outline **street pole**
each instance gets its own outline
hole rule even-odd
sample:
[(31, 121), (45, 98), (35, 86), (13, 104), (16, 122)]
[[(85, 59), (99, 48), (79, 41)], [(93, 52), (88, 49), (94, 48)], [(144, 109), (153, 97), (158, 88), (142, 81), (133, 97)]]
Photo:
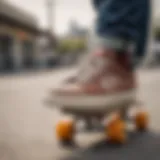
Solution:
[(48, 35), (49, 47), (52, 51), (54, 49), (56, 44), (55, 33), (54, 28), (55, 22), (54, 17), (55, 19), (55, 13), (54, 15), (55, 11), (55, 0), (47, 0), (47, 12), (48, 26)]
[(54, 0), (47, 0), (47, 10), (48, 16), (47, 14), (48, 18), (48, 29), (50, 33), (53, 33), (53, 29), (54, 19), (54, 14), (53, 16), (54, 12), (53, 10), (54, 10), (53, 6), (54, 8)]

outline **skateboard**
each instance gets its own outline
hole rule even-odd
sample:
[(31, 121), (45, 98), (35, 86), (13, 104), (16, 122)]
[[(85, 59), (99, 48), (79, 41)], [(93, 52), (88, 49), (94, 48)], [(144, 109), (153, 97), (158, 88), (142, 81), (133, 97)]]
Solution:
[[(60, 143), (65, 144), (70, 144), (70, 143), (75, 141), (76, 127), (78, 120), (84, 120), (85, 122), (86, 129), (92, 130), (92, 129), (97, 126), (94, 125), (95, 121), (93, 121), (93, 119), (97, 121), (99, 126), (101, 126), (103, 120), (108, 118), (109, 119), (105, 125), (103, 126), (106, 139), (106, 141), (109, 141), (115, 143), (125, 143), (127, 140), (127, 136), (126, 125), (127, 121), (131, 121), (134, 125), (136, 131), (143, 131), (147, 130), (149, 120), (147, 111), (142, 107), (142, 103), (138, 101), (131, 99), (130, 101), (126, 101), (123, 103), (112, 106), (106, 106), (106, 108), (101, 110), (102, 109), (93, 110), (88, 110), (87, 107), (82, 109), (74, 107), (68, 107), (64, 106), (58, 107), (55, 106), (58, 110), (64, 114), (69, 114), (73, 116), (75, 118), (72, 120), (63, 120), (58, 122), (55, 129), (56, 135)], [(46, 102), (47, 105), (52, 107), (55, 105), (53, 99), (49, 98)], [(134, 114), (131, 116), (128, 115), (128, 111), (131, 109), (135, 110), (134, 111)]]

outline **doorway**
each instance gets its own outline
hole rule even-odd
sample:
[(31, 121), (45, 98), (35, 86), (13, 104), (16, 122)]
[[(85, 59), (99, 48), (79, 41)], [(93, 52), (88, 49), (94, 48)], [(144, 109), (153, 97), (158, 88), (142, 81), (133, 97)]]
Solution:
[(12, 70), (13, 68), (13, 56), (12, 52), (13, 44), (13, 40), (10, 36), (6, 35), (0, 35), (0, 49), (1, 65), (1, 70), (8, 71), (8, 70)]
[(33, 47), (34, 49), (33, 44), (31, 41), (27, 40), (24, 41), (22, 41), (22, 50), (23, 60), (23, 64), (25, 68), (32, 68), (34, 64), (34, 59), (33, 56), (34, 58), (33, 54), (34, 56)]

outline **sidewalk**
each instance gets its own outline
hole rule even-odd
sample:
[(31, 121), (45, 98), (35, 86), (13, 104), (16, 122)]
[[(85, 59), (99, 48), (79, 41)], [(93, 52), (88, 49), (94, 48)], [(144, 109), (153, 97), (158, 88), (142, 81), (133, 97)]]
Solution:
[(140, 85), (139, 84), (138, 97), (142, 99), (144, 105), (149, 112), (150, 116), (150, 128), (148, 133), (141, 134), (133, 132), (130, 136), (128, 143), (121, 146), (111, 146), (105, 143), (103, 139), (104, 132), (89, 132), (85, 133), (81, 132), (77, 132), (78, 148), (64, 149), (66, 148), (60, 148), (57, 143), (56, 136), (54, 132), (54, 128), (58, 120), (63, 119), (65, 116), (55, 109), (51, 110), (45, 106), (43, 102), (51, 88), (59, 83), (60, 79), (65, 77), (75, 71), (75, 67), (71, 69), (65, 68), (55, 70), (29, 74), (22, 74), (22, 76), (12, 75), (4, 78), (0, 76), (0, 127), (2, 132), (0, 132), (0, 150), (4, 151), (4, 156), (11, 156), (10, 160), (59, 160), (107, 160), (143, 160), (144, 158), (147, 160), (159, 160), (160, 154), (160, 124), (159, 126), (160, 118), (159, 114), (160, 112), (160, 69), (144, 70), (139, 70), (138, 74)]

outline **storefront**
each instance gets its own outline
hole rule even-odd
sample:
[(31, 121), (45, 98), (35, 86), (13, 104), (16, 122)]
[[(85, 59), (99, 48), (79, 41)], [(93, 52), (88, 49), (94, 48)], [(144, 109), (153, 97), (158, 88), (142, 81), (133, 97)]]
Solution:
[(5, 35), (1, 34), (3, 35), (0, 35), (0, 57), (1, 61), (0, 66), (0, 70), (9, 70), (13, 69), (13, 61), (12, 52), (11, 48), (13, 47), (13, 39), (9, 36)]
[[(39, 35), (40, 32), (37, 25), (35, 17), (28, 15), (26, 14), (28, 13), (17, 14), (17, 9), (12, 6), (7, 4), (3, 1), (2, 5), (0, 0), (0, 9), (4, 9), (0, 11), (0, 71), (11, 70), (19, 70), (28, 68), (32, 68), (36, 66), (35, 61), (36, 63), (36, 59), (38, 56), (37, 39)], [(13, 11), (12, 12), (7, 12), (7, 10)], [(23, 11), (18, 11), (18, 12), (22, 12)], [(4, 8), (5, 6), (6, 8), (5, 10)], [(4, 5), (3, 7), (1, 6)]]

